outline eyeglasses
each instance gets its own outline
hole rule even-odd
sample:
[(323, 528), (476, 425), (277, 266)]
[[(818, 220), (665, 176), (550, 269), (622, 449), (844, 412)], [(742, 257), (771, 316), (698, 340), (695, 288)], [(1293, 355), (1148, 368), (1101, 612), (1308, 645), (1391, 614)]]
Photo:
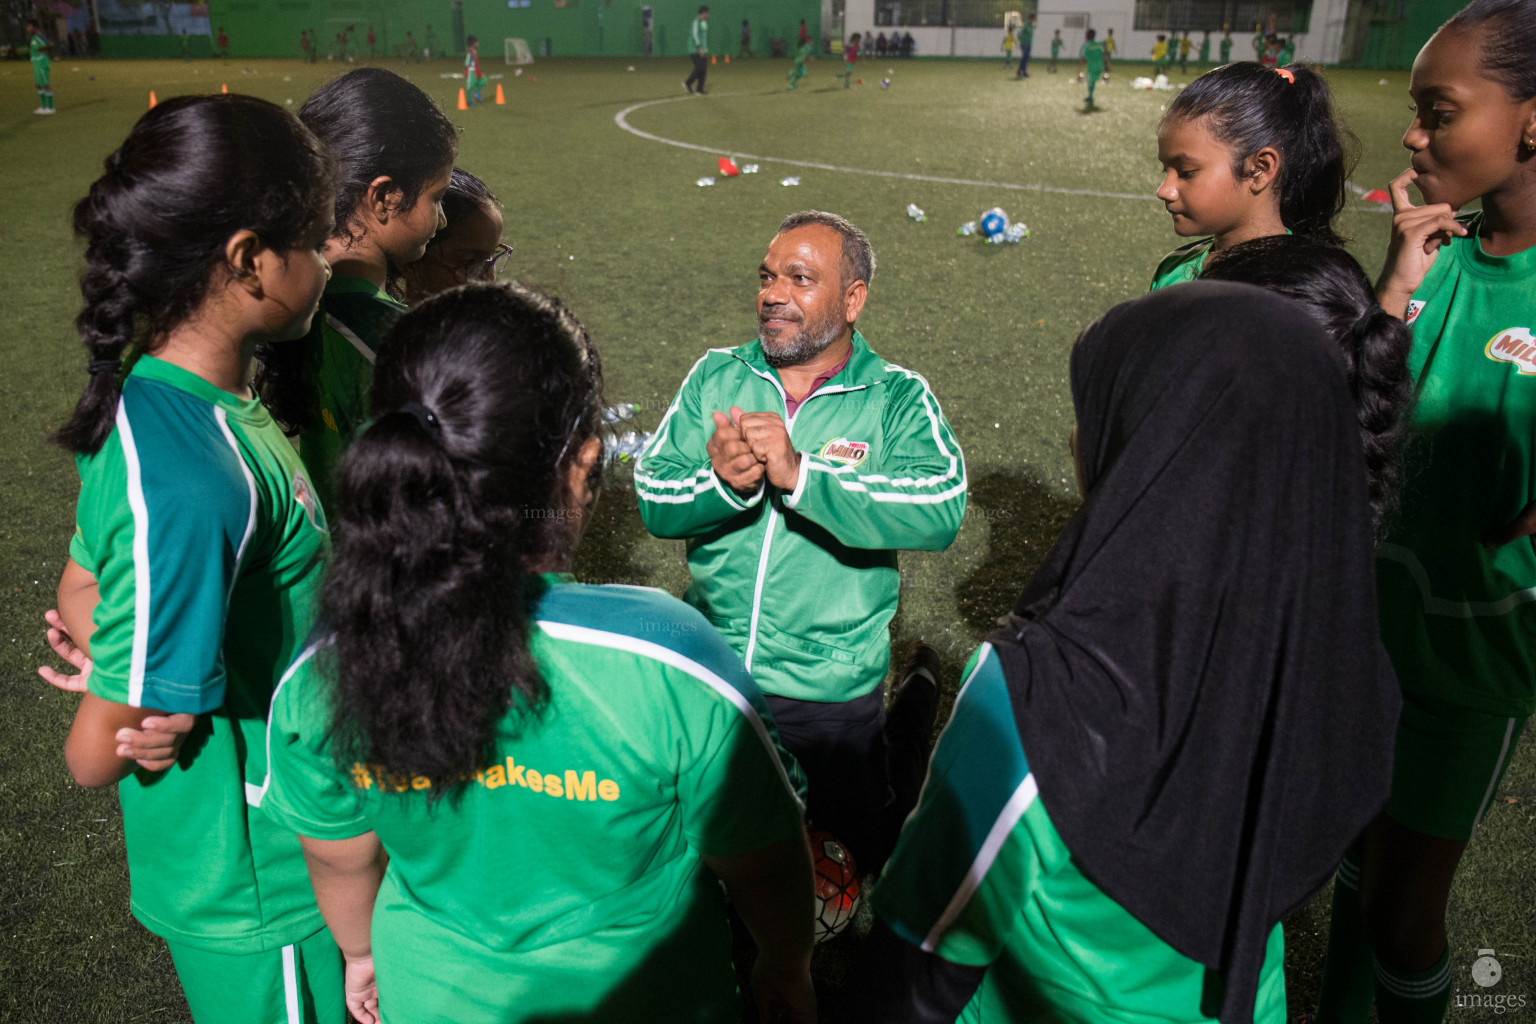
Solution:
[(490, 281), (496, 279), (505, 268), (513, 251), (513, 247), (499, 242), (491, 258), (466, 261), (464, 265), (465, 281)]

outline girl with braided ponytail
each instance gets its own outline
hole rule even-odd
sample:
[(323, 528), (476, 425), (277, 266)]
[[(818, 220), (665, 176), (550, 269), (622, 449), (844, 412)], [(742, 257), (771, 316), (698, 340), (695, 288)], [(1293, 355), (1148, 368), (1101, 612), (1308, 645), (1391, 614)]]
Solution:
[(577, 584), (569, 563), (600, 478), (602, 401), (598, 359), (581, 324), (558, 302), (513, 283), (467, 285), (428, 299), (400, 319), (380, 345), (370, 400), (374, 418), (341, 459), (335, 508), (336, 553), (323, 598), (323, 639), (300, 655), (273, 700), (262, 808), (300, 834), (321, 908), (347, 958), (348, 1007), (359, 1021), (448, 1021), (483, 1024), (562, 1020), (718, 1022), (741, 1019), (721, 884), (761, 949), (752, 980), (761, 1019), (809, 1023), (816, 1015), (810, 975), (812, 877), (793, 765), (780, 750), (768, 706), (736, 654), (700, 613), (658, 590)]
[(324, 516), (292, 447), (250, 389), (255, 346), (290, 343), (307, 332), (330, 271), (320, 252), (332, 229), (333, 163), (323, 146), (294, 116), (264, 100), (232, 94), (169, 99), (141, 117), (74, 212), (75, 231), (86, 239), (85, 307), (76, 321), (89, 353), (89, 383), (57, 441), (75, 454), (81, 479), (77, 524), (48, 638), (82, 674), (42, 673), (57, 686), (84, 691), (63, 754), (81, 786), (119, 786), (135, 916), (167, 942), (196, 1024), (264, 1024), (276, 1020), (339, 1024), (345, 1018), (341, 959), (316, 906), (297, 839), (247, 803), (266, 770), (264, 725), (271, 694), (310, 628), (329, 545)]
[(1302, 235), (1279, 235), (1250, 240), (1213, 255), (1200, 278), (1254, 284), (1298, 301), (1339, 348), (1359, 421), (1361, 442), (1366, 458), (1372, 521), (1378, 537), (1384, 533), (1396, 505), (1399, 482), (1399, 459), (1406, 418), (1413, 398), (1406, 358), (1412, 339), (1408, 328), (1378, 305), (1372, 284), (1353, 257), (1336, 245)]
[(1255, 238), (1291, 233), (1338, 243), (1332, 222), (1344, 206), (1346, 186), (1357, 146), (1353, 137), (1335, 118), (1329, 88), (1318, 70), (1304, 64), (1275, 68), (1244, 60), (1207, 72), (1176, 96), (1163, 117), (1158, 131), (1158, 157), (1165, 174), (1156, 194), (1171, 215), (1175, 232), (1182, 237), (1208, 236), (1178, 248), (1163, 259), (1154, 274), (1152, 289), (1195, 279), (1212, 254)]

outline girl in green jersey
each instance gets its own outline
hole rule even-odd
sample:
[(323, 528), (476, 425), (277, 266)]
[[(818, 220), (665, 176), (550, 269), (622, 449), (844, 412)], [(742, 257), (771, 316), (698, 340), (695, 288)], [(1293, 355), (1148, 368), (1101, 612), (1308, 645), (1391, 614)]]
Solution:
[(331, 149), (338, 163), (334, 234), (324, 252), (335, 271), (309, 335), (298, 345), (262, 351), (263, 373), (256, 383), (276, 419), (299, 434), (300, 454), (325, 503), (329, 502), (338, 457), (367, 418), (367, 398), (376, 346), (392, 320), (406, 308), (384, 291), (392, 268), (418, 261), (445, 220), (441, 204), (450, 184), (457, 144), (456, 128), (426, 94), (405, 79), (381, 68), (353, 70), (321, 87), (303, 104), (298, 117)]
[(1157, 266), (1153, 289), (1195, 279), (1210, 255), (1249, 239), (1292, 232), (1339, 242), (1331, 223), (1344, 206), (1346, 183), (1352, 162), (1353, 138), (1335, 120), (1329, 88), (1319, 72), (1302, 64), (1278, 72), (1253, 62), (1238, 62), (1209, 71), (1176, 96), (1158, 127), (1158, 157), (1165, 174), (1155, 196), (1164, 202), (1178, 236), (1208, 236), (1173, 251)]
[(702, 615), (658, 590), (580, 585), (568, 574), (572, 553), (601, 476), (601, 384), (597, 358), (580, 323), (557, 302), (517, 285), (471, 284), (428, 300), (401, 319), (382, 347), (371, 397), (375, 418), (344, 455), (338, 482), (336, 557), (325, 588), (322, 616), (328, 636), (298, 658), (273, 701), (270, 773), (260, 806), (301, 835), (319, 903), (347, 959), (348, 1005), (358, 1020), (487, 1024), (553, 1020), (719, 1022), (741, 1020), (722, 888), (761, 948), (752, 981), (762, 1020), (814, 1021), (815, 997), (810, 980), (812, 874), (797, 795), (779, 755), (771, 713), (741, 661)]
[(74, 537), (49, 638), (83, 673), (72, 679), (45, 671), (50, 683), (85, 691), (63, 753), (81, 786), (119, 785), (135, 917), (167, 941), (196, 1024), (343, 1021), (340, 957), (319, 915), (295, 839), (247, 805), (247, 783), (265, 776), (264, 723), (273, 688), (310, 628), (328, 547), (323, 515), (291, 446), (251, 392), (250, 381), (256, 345), (290, 343), (307, 332), (329, 272), (321, 251), (330, 232), (334, 165), (321, 143), (291, 114), (263, 100), (232, 94), (169, 99), (142, 117), (73, 213), (76, 232), (87, 240), (84, 305), (76, 324), (89, 349), (89, 383), (57, 441), (75, 454), (82, 482)]
[[(1536, 0), (1477, 0), (1446, 23), (1415, 58), (1409, 88), (1415, 114), (1403, 139), (1413, 165), (1391, 183), (1395, 214), (1387, 263), (1377, 289), (1382, 306), (1408, 323), (1414, 338), (1407, 362), (1418, 394), (1406, 453), (1402, 509), (1379, 550), (1378, 569), (1382, 634), (1404, 692), (1391, 801), (1339, 868), (1318, 1021), (1364, 1023), (1374, 1002), (1382, 1024), (1442, 1020), (1460, 964), (1452, 965), (1444, 918), (1460, 855), (1489, 808), (1536, 699), (1536, 550), (1527, 538), (1536, 531), (1536, 398), (1531, 295), (1536, 294), (1536, 64)], [(1426, 205), (1415, 206), (1407, 193), (1416, 183)], [(1456, 215), (1475, 200), (1477, 213)]]

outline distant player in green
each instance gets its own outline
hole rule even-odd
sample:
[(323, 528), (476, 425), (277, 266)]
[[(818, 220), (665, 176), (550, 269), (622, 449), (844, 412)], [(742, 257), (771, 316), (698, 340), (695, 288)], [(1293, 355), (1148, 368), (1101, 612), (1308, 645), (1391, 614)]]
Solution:
[(467, 101), (471, 104), (482, 102), (481, 90), (487, 80), (481, 73), (480, 61), (478, 51), (478, 38), (472, 34), (466, 40), (465, 73), (465, 86)]
[(1048, 73), (1057, 73), (1057, 66), (1059, 55), (1063, 45), (1059, 28), (1054, 33), (1050, 46), (1050, 61), (1048, 68)]
[(48, 54), (49, 42), (42, 34), (38, 22), (28, 20), (26, 27), (35, 86), (38, 94), (39, 106), (33, 113), (40, 115), (50, 115), (55, 113), (54, 97), (50, 82), (51, 62)]
[(1080, 50), (1079, 58), (1083, 61), (1088, 91), (1086, 102), (1088, 107), (1094, 107), (1094, 92), (1096, 86), (1109, 67), (1109, 63), (1104, 51), (1103, 43), (1096, 41), (1096, 30), (1089, 28), (1086, 34), (1086, 40)]
[(1255, 25), (1255, 32), (1251, 44), (1254, 51), (1254, 60), (1262, 62), (1267, 49), (1267, 37), (1262, 25)]
[(708, 23), (709, 9), (708, 5), (700, 5), (697, 15), (690, 24), (689, 37), (690, 57), (693, 69), (683, 83), (687, 92), (692, 95), (696, 90), (701, 95), (705, 94), (705, 86), (708, 64)]
[(440, 55), (434, 30), (430, 24), (426, 25), (423, 43), (424, 45), (424, 57), (429, 60), (438, 58)]
[(1016, 74), (1017, 78), (1029, 77), (1027, 69), (1031, 54), (1032, 45), (1036, 24), (1036, 14), (1031, 14), (1026, 17), (1019, 30), (1018, 41), (1020, 54), (1018, 68)]
[(1016, 35), (1011, 27), (1005, 30), (1005, 32), (1002, 43), (1002, 48), (1005, 56), (1004, 63), (1005, 70), (1012, 67), (1012, 58), (1013, 50), (1016, 44)]
[(1187, 29), (1178, 41), (1178, 52), (1181, 74), (1187, 74), (1187, 65), (1192, 44)]
[[(1536, 703), (1536, 550), (1536, 369), (1532, 296), (1536, 294), (1536, 176), (1531, 175), (1536, 140), (1536, 0), (1479, 0), (1460, 11), (1431, 38), (1414, 61), (1408, 89), (1416, 112), (1403, 138), (1413, 166), (1391, 182), (1394, 227), (1378, 294), (1384, 307), (1412, 327), (1413, 343), (1408, 362), (1416, 387), (1401, 509), (1378, 551), (1378, 588), (1383, 638), (1404, 693), (1391, 801), (1338, 871), (1318, 1024), (1361, 1024), (1374, 1002), (1380, 1021), (1440, 1022), (1466, 967), (1450, 955), (1444, 916), (1460, 858), (1489, 807)], [(1426, 205), (1413, 206), (1408, 185), (1416, 184)], [(1479, 212), (1455, 215), (1480, 200)]]
[(263, 370), (256, 383), (275, 418), (299, 436), (299, 452), (324, 503), (329, 507), (339, 455), (367, 419), (373, 363), (380, 338), (405, 306), (384, 291), (392, 268), (419, 260), (445, 220), (440, 203), (450, 184), (457, 147), (457, 130), (426, 94), (403, 78), (384, 69), (364, 68), (344, 74), (319, 88), (300, 109), (299, 118), (335, 152), (339, 165), (334, 234), (324, 249), (334, 273), (309, 335), (298, 344), (262, 352)]
[(341, 1024), (345, 1017), (340, 956), (319, 915), (296, 838), (248, 804), (251, 787), (266, 776), (265, 717), (275, 686), (311, 629), (329, 546), (325, 515), (293, 448), (248, 387), (256, 343), (290, 344), (308, 329), (329, 270), (318, 250), (330, 232), (334, 165), (321, 143), (283, 108), (240, 94), (169, 98), (141, 118), (75, 212), (76, 229), (86, 240), (85, 307), (76, 322), (90, 350), (89, 384), (57, 440), (76, 455), (81, 480), (76, 529), (51, 622), (50, 643), (84, 671), (75, 680), (44, 672), (53, 683), (85, 691), (65, 747), (65, 760), (80, 786), (118, 786), (135, 917), (167, 943), (196, 1024)]
[(1251, 62), (1237, 62), (1205, 73), (1175, 96), (1158, 127), (1158, 156), (1165, 174), (1155, 195), (1164, 202), (1178, 236), (1206, 236), (1172, 251), (1157, 266), (1151, 287), (1155, 289), (1195, 279), (1211, 253), (1254, 238), (1291, 232), (1339, 242), (1331, 224), (1343, 207), (1348, 171), (1342, 130), (1335, 119), (1328, 84), (1314, 68), (1302, 64), (1280, 73)]
[[(563, 1020), (604, 1022), (741, 1020), (742, 1008), (732, 964), (726, 898), (760, 945), (752, 983), (761, 1019), (810, 1024), (817, 1008), (810, 977), (813, 882), (793, 764), (777, 747), (772, 715), (740, 659), (702, 615), (664, 592), (635, 587), (582, 586), (568, 573), (572, 553), (601, 479), (602, 378), (584, 328), (560, 303), (517, 285), (481, 284), (431, 299), (398, 322), (381, 353), (373, 397), (376, 417), (345, 456), (336, 553), (322, 608), (329, 634), (295, 660), (274, 700), (270, 729), (271, 769), (259, 792), (260, 807), (301, 835), (321, 909), (347, 958), (348, 1007), (359, 1021), (485, 1024)], [(571, 513), (539, 519), (530, 508)]]
[(1233, 41), (1229, 31), (1224, 31), (1224, 35), (1220, 43), (1220, 61), (1223, 65), (1229, 63), (1231, 59), (1231, 53)]
[(789, 88), (793, 90), (797, 89), (798, 82), (807, 76), (806, 62), (812, 57), (813, 45), (808, 41), (800, 45), (795, 55), (793, 67), (788, 74)]
[(1198, 60), (1201, 65), (1208, 65), (1210, 61), (1211, 45), (1211, 35), (1209, 31), (1205, 31), (1199, 50)]
[[(852, 1021), (987, 1024), (1287, 1021), (1281, 919), (1307, 899), (1386, 798), (1398, 696), (1371, 606), (1372, 552), (1355, 417), (1333, 345), (1292, 301), (1247, 286), (1199, 283), (1122, 304), (1085, 332), (1070, 356), (1078, 473), (1086, 502), (1004, 622), (970, 659), (952, 717), (936, 748), (922, 797), (872, 898), (877, 922), (851, 985)], [(1330, 793), (1327, 815), (1294, 794)], [(1257, 518), (1241, 512), (1251, 500), (1275, 513)]]
[(1278, 67), (1288, 67), (1293, 62), (1296, 48), (1294, 38), (1287, 37), (1282, 41), (1277, 59), (1277, 63)]

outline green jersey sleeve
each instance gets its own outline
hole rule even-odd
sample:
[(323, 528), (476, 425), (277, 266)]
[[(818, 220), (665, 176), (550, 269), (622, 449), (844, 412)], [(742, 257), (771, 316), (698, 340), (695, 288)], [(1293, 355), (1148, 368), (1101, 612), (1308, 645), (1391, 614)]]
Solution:
[(1196, 280), (1203, 269), (1204, 261), (1210, 250), (1213, 240), (1208, 238), (1189, 243), (1174, 250), (1162, 259), (1155, 270), (1149, 292), (1173, 285)]
[(876, 914), (905, 940), (956, 964), (987, 966), (1001, 955), (1035, 880), (1053, 868), (1020, 823), (1038, 803), (1038, 793), (1015, 728), (1005, 680), (990, 645), (984, 645), (971, 657), (951, 721), (937, 743), (918, 808), (905, 824), (898, 845), (872, 897)]
[[(265, 782), (250, 801), (278, 824), (300, 835), (321, 839), (345, 839), (369, 832), (357, 794), (363, 790), (351, 784), (329, 749), (328, 736), (331, 717), (317, 656), (329, 648), (319, 642), (305, 650), (284, 675), (273, 697), (267, 728), (268, 772)], [(359, 770), (371, 779), (371, 769), (359, 766)]]
[(224, 631), (231, 593), (257, 520), (257, 489), (221, 410), (161, 382), (130, 375), (119, 403), (116, 428), (98, 454), (80, 459), (81, 489), (77, 512), (78, 533), (70, 552), (96, 576), (101, 596), (93, 616), (91, 692), (108, 701), (169, 712), (204, 713), (218, 708), (225, 699)]
[(962, 521), (967, 498), (967, 479), (963, 453), (926, 380), (916, 373), (888, 363), (892, 389), (882, 417), (880, 454), (876, 465), (846, 465), (811, 452), (800, 452), (800, 477), (794, 490), (783, 499), (785, 505), (830, 531), (840, 542), (851, 547), (882, 550), (895, 549), (944, 550), (953, 542)]
[(750, 498), (742, 498), (716, 476), (706, 447), (715, 430), (710, 409), (704, 409), (701, 397), (703, 379), (717, 358), (730, 359), (729, 350), (712, 350), (698, 360), (688, 374), (650, 442), (639, 458), (635, 471), (636, 492), (642, 520), (653, 535), (665, 538), (684, 538), (707, 532), (762, 501), (762, 487)]

